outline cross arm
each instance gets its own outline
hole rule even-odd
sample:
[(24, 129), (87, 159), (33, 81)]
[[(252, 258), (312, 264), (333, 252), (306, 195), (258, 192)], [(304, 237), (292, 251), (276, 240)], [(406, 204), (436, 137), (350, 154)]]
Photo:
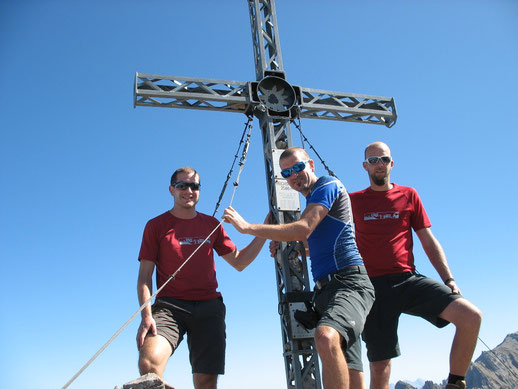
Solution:
[(175, 108), (183, 108), (234, 112), (245, 113), (250, 105), (249, 90), (249, 83), (236, 81), (192, 78), (136, 73), (134, 87), (134, 106), (155, 106)]
[(395, 102), (393, 98), (368, 95), (353, 94), (305, 88), (300, 88), (301, 101), (300, 104), (300, 118), (310, 118), (357, 122), (384, 125), (391, 128), (395, 123), (397, 118)]

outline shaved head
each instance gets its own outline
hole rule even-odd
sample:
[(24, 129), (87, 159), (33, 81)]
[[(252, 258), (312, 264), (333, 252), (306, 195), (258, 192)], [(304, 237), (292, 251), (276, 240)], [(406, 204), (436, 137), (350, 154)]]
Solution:
[[(371, 185), (371, 189), (376, 190), (388, 190), (392, 188), (392, 184), (390, 182), (390, 174), (395, 162), (392, 160), (390, 148), (383, 142), (378, 141), (370, 144), (365, 148), (365, 159), (363, 163), (363, 167), (368, 173)], [(385, 157), (385, 162), (380, 158)], [(388, 162), (386, 157), (389, 157)]]
[(368, 156), (379, 155), (386, 155), (391, 156), (391, 152), (389, 147), (386, 143), (379, 141), (369, 144), (365, 149), (364, 155), (366, 159)]

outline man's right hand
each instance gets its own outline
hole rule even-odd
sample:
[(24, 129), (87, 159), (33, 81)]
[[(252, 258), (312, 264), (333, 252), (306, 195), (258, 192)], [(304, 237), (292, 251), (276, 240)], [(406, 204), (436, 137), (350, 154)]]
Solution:
[(150, 331), (153, 336), (157, 335), (156, 323), (152, 316), (146, 316), (148, 317), (142, 319), (141, 323), (138, 330), (137, 335), (136, 342), (137, 340), (137, 349), (140, 350), (144, 343), (145, 338)]

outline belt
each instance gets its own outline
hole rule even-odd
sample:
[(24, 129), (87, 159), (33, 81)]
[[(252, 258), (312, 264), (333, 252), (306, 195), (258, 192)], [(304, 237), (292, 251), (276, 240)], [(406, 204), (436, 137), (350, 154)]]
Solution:
[(315, 284), (317, 289), (323, 289), (327, 284), (333, 280), (335, 275), (348, 274), (357, 274), (362, 273), (362, 269), (365, 273), (364, 266), (356, 265), (352, 265), (354, 266), (349, 266), (341, 269), (335, 272), (331, 273), (324, 277), (318, 280), (317, 280)]

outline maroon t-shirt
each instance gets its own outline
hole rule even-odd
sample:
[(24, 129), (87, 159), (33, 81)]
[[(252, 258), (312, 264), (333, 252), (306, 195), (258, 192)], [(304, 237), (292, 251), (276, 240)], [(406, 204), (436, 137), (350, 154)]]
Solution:
[[(218, 225), (219, 221), (213, 217), (198, 212), (196, 217), (192, 219), (185, 219), (177, 218), (168, 211), (147, 222), (144, 233), (138, 260), (149, 260), (156, 264), (156, 276), (157, 290), (169, 278), (200, 245)], [(208, 300), (222, 296), (217, 290), (218, 285), (213, 254), (214, 249), (221, 257), (237, 249), (226, 233), (223, 227), (219, 226), (214, 233), (182, 268), (175, 277), (158, 295), (158, 297), (168, 297), (189, 300)]]
[(415, 231), (432, 226), (420, 199), (415, 189), (393, 184), (393, 188), (387, 191), (374, 191), (370, 188), (350, 194), (355, 226), (356, 240), (360, 253), (363, 257), (368, 274), (373, 277), (416, 270), (414, 265), (412, 229)]

